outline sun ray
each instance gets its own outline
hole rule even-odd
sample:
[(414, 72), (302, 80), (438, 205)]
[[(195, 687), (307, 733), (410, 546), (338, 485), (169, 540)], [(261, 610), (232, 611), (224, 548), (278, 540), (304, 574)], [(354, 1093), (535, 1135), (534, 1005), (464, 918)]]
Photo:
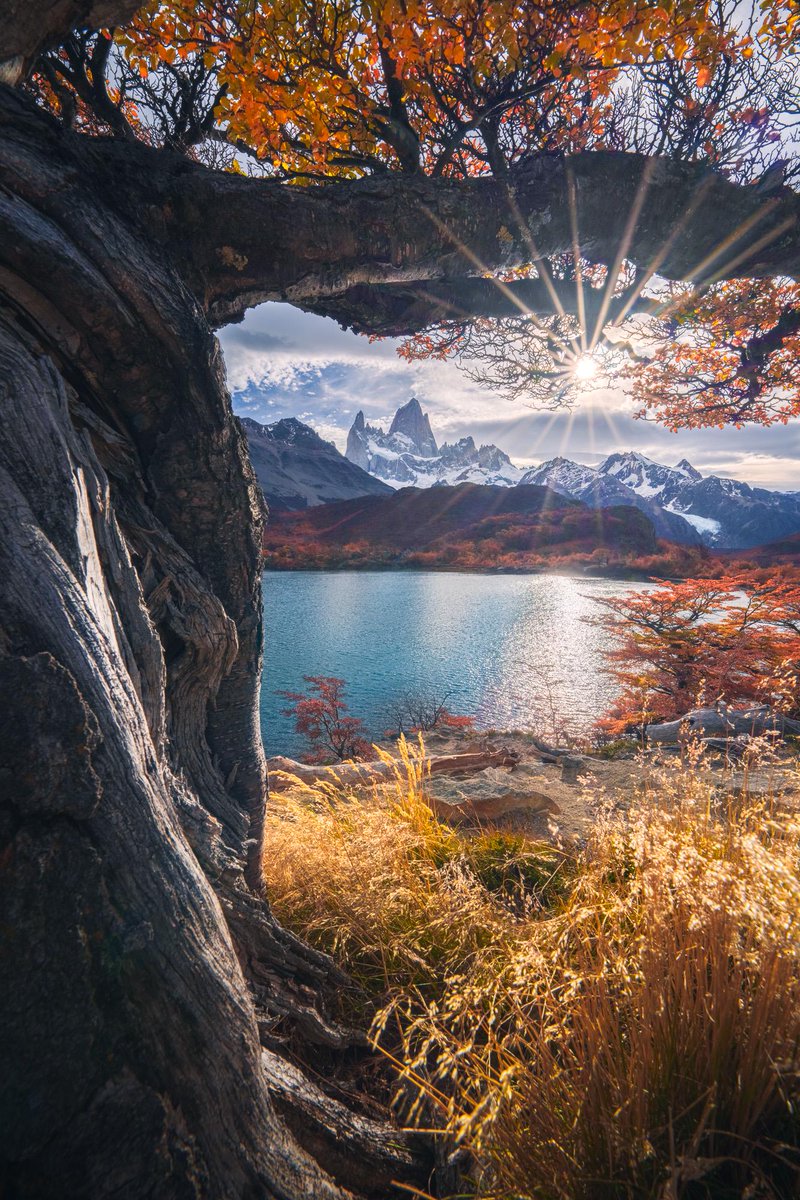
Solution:
[(562, 436), (557, 455), (562, 456), (570, 441), (572, 434), (572, 428), (577, 411), (573, 408), (566, 410), (565, 414), (566, 418), (564, 432)]
[(589, 345), (590, 350), (595, 347), (605, 324), (622, 263), (627, 254), (650, 184), (656, 161), (652, 158), (646, 162), (637, 189), (613, 263), (608, 266), (608, 273), (603, 298)]
[(558, 410), (551, 413), (547, 420), (546, 424), (531, 448), (534, 454), (538, 454), (542, 443), (549, 433), (556, 421), (561, 418), (563, 414), (563, 410)]
[(421, 205), (422, 209), (436, 227), (467, 259), (475, 267), (482, 277), (488, 278), (501, 294), (527, 318), (551, 341), (558, 345), (565, 353), (569, 353), (570, 347), (567, 341), (543, 324), (536, 313), (523, 303), (503, 281), (496, 278), (488, 267), (472, 249), (455, 236), (446, 224), (427, 205)]
[(514, 195), (509, 191), (507, 197), (507, 201), (518, 228), (531, 253), (531, 259), (544, 283), (558, 314), (566, 318), (566, 313), (552, 279), (547, 261), (541, 254), (529, 229), (523, 218)]
[(594, 457), (596, 442), (594, 420), (594, 405), (588, 404), (585, 409), (588, 433), (589, 447), (590, 454)]
[(629, 298), (612, 322), (613, 327), (620, 325), (641, 295), (643, 290), (658, 271), (664, 261), (680, 235), (684, 231), (712, 183), (712, 179), (709, 175), (697, 189), (694, 196), (682, 215), (646, 268), (643, 275)]
[(577, 204), (577, 186), (573, 172), (568, 165), (567, 170), (567, 190), (573, 255), (575, 271), (576, 294), (581, 348), (585, 351), (587, 347), (586, 334), (587, 334), (579, 235)]

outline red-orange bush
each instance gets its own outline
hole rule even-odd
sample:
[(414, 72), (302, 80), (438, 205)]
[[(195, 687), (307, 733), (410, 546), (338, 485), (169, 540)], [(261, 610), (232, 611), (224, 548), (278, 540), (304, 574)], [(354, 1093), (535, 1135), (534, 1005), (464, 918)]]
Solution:
[(340, 761), (373, 757), (372, 747), (366, 736), (366, 730), (361, 720), (350, 715), (344, 697), (345, 682), (340, 678), (324, 676), (303, 676), (309, 690), (305, 693), (283, 691), (278, 693), (292, 703), (283, 713), (294, 718), (296, 731), (308, 739), (311, 748), (303, 757), (304, 761), (314, 763), (324, 762), (331, 758)]
[(622, 685), (621, 695), (600, 725), (607, 733), (620, 734), (648, 720), (676, 718), (701, 702), (711, 703), (720, 698), (732, 703), (757, 701), (794, 713), (800, 708), (800, 569), (784, 568), (776, 571), (739, 571), (719, 579), (690, 579), (643, 593), (634, 593), (601, 601), (608, 611), (597, 620), (613, 635), (613, 648), (606, 651), (611, 673)]

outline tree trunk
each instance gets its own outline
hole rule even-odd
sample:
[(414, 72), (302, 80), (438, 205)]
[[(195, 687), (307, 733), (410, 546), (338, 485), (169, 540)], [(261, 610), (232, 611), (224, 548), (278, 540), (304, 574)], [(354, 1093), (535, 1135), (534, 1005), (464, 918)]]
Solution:
[[(102, 188), (79, 160), (84, 146), (5, 88), (0, 99), (0, 373), (4, 436), (0, 445), (0, 676), (4, 698), (0, 721), (0, 910), (3, 914), (2, 973), (3, 1078), (0, 1087), (0, 1192), (13, 1197), (336, 1197), (355, 1180), (360, 1190), (384, 1134), (372, 1179), (383, 1196), (392, 1177), (427, 1184), (426, 1148), (411, 1151), (397, 1132), (352, 1122), (328, 1165), (304, 1150), (272, 1102), (291, 1110), (285, 1081), (259, 1043), (288, 1022), (304, 1042), (344, 1047), (357, 1040), (324, 1014), (320, 999), (341, 980), (333, 964), (280, 929), (259, 892), (265, 772), (257, 709), (261, 654), (260, 560), (261, 501), (226, 390), (219, 348), (200, 307), (162, 253), (110, 207), (113, 178)], [(330, 1146), (316, 1137), (310, 1150), (324, 1160)]]

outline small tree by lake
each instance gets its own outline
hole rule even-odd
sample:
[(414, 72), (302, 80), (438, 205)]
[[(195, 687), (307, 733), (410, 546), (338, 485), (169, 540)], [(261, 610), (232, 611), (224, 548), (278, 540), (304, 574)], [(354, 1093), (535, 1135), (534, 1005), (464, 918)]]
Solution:
[(453, 714), (447, 706), (452, 692), (442, 692), (408, 691), (395, 701), (388, 713), (390, 728), (386, 731), (389, 736), (438, 730), (474, 730), (475, 722), (472, 716)]
[(332, 758), (337, 761), (372, 758), (373, 754), (362, 719), (350, 715), (348, 706), (344, 699), (345, 681), (339, 677), (307, 675), (303, 677), (308, 687), (306, 693), (285, 691), (277, 693), (291, 702), (283, 714), (294, 719), (296, 732), (308, 740), (310, 748), (303, 756), (303, 762), (322, 763)]

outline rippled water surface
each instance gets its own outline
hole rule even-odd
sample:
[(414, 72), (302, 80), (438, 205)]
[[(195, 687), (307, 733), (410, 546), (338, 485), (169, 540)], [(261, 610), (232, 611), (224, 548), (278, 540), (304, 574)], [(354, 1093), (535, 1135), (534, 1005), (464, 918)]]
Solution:
[(603, 672), (604, 632), (585, 620), (598, 612), (597, 599), (647, 585), (608, 580), (530, 575), (492, 575), (416, 572), (266, 572), (264, 578), (266, 648), (261, 700), (262, 725), (267, 753), (296, 755), (303, 747), (276, 691), (303, 689), (303, 675), (338, 675), (347, 681), (351, 711), (365, 721), (374, 737), (386, 729), (393, 702), (407, 692), (429, 695), (449, 693), (448, 708), (475, 716), (480, 728), (543, 728), (553, 707), (584, 728), (605, 710), (614, 694), (614, 684)]

